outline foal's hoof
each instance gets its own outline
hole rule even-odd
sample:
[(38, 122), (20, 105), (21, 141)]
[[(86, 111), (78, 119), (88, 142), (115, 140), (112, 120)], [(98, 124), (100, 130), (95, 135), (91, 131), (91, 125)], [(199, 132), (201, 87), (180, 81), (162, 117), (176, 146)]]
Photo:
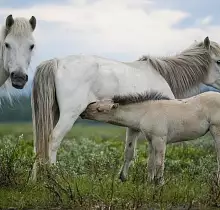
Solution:
[(127, 179), (123, 173), (121, 171), (119, 178), (122, 182), (128, 181), (127, 180)]
[(154, 182), (155, 186), (160, 187), (162, 187), (165, 183), (164, 179), (163, 178), (161, 179), (155, 179)]

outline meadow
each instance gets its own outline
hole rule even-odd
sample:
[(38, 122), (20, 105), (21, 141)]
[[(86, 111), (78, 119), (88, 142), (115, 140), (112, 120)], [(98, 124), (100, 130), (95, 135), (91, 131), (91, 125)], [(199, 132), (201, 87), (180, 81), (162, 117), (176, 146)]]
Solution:
[(137, 145), (137, 150), (136, 159), (130, 169), (129, 178), (127, 182), (121, 183), (118, 178), (118, 173), (123, 162), (123, 156), (125, 132), (125, 128), (108, 125), (89, 125), (79, 124), (75, 125), (65, 138), (62, 143), (58, 156), (58, 162), (57, 166), (50, 169), (43, 179), (35, 183), (29, 182), (32, 166), (34, 160), (33, 151), (33, 141), (31, 124), (1, 124), (0, 129), (0, 209), (219, 209), (220, 201), (220, 191), (215, 174), (216, 168), (216, 157), (213, 140), (209, 134), (200, 139), (184, 143), (168, 145), (166, 154), (165, 173), (165, 185), (157, 187), (147, 182), (147, 142), (141, 138)]

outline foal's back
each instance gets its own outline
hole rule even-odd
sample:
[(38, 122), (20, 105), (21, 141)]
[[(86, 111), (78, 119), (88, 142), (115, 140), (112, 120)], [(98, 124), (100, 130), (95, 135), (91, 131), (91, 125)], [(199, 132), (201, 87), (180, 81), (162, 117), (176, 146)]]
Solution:
[[(220, 93), (212, 92), (206, 92), (189, 98), (180, 100), (176, 99), (172, 100), (164, 100), (149, 102), (149, 104), (146, 103), (146, 112), (141, 121), (140, 125), (141, 129), (150, 135), (155, 136), (153, 135), (167, 136), (168, 140), (172, 142), (197, 138), (207, 133), (211, 124), (220, 124)], [(152, 138), (149, 135), (148, 138)]]

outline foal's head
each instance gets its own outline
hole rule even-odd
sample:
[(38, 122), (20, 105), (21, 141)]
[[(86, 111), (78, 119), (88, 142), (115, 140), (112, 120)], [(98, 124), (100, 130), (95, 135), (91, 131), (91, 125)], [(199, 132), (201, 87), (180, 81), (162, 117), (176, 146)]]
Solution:
[(118, 104), (113, 102), (112, 100), (102, 100), (100, 101), (94, 102), (89, 104), (84, 112), (80, 115), (82, 118), (83, 119), (90, 119), (104, 121), (102, 120), (106, 121), (109, 120), (109, 116), (111, 116), (111, 114), (112, 110), (117, 108), (118, 106)]

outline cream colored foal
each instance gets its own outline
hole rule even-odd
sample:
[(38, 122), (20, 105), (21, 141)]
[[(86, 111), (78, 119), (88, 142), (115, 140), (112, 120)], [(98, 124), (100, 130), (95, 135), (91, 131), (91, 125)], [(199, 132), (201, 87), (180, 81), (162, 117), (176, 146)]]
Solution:
[[(149, 179), (158, 183), (163, 183), (164, 161), (165, 158), (166, 144), (196, 139), (204, 135), (210, 130), (214, 140), (217, 153), (218, 169), (218, 174), (220, 171), (220, 94), (215, 92), (207, 92), (185, 99), (180, 100), (176, 99), (169, 100), (169, 98), (157, 92), (147, 92), (143, 94), (122, 96), (116, 96), (110, 100), (97, 101), (89, 105), (86, 110), (82, 113), (81, 117), (83, 118), (95, 120), (128, 127), (140, 131), (145, 135), (149, 142), (148, 175)], [(130, 164), (134, 156), (136, 141), (133, 140), (127, 144), (124, 163), (120, 173), (120, 179), (125, 182)]]

